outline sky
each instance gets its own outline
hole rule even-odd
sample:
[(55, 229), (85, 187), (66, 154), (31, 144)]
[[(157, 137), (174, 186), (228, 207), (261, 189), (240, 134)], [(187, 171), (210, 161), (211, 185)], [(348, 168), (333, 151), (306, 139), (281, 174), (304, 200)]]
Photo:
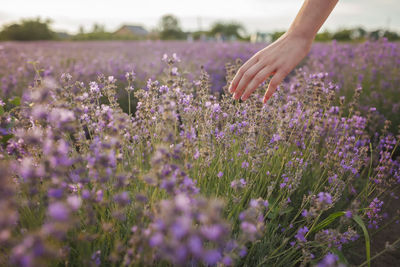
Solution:
[[(213, 22), (220, 21), (234, 21), (242, 23), (249, 34), (257, 31), (268, 32), (287, 29), (300, 7), (303, 1), (299, 0), (170, 0), (133, 0), (129, 1), (123, 0), (70, 0), (66, 1), (54, 0), (0, 0), (0, 27), (9, 23), (18, 21), (22, 18), (32, 18), (36, 17), (49, 18), (53, 21), (52, 26), (53, 30), (76, 33), (81, 25), (87, 30), (91, 29), (94, 23), (104, 25), (107, 30), (113, 31), (124, 24), (141, 25), (150, 30), (157, 27), (160, 18), (166, 14), (173, 14), (180, 19), (181, 26), (185, 31), (203, 29), (208, 29)], [(362, 26), (368, 29), (387, 28), (400, 32), (400, 0), (339, 0), (338, 4), (324, 25), (322, 29), (334, 30), (345, 27)]]

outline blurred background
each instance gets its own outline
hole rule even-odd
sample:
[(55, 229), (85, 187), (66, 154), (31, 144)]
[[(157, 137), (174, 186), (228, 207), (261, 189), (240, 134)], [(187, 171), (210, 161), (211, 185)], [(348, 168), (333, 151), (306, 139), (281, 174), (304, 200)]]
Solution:
[[(82, 1), (75, 0), (63, 1), (39, 0), (35, 1), (21, 0), (14, 0), (0, 6), (0, 40), (16, 40), (20, 41), (37, 40), (158, 40), (217, 41), (221, 42), (230, 41), (270, 42), (278, 38), (289, 26), (299, 9), (303, 1), (287, 0), (274, 1), (264, 0), (233, 0), (229, 1), (215, 0), (192, 1), (178, 0), (164, 1), (160, 0), (132, 1), (115, 0), (111, 1), (90, 0)], [(385, 37), (392, 41), (400, 40), (400, 4), (398, 0), (348, 0), (340, 1), (317, 36), (315, 41), (328, 41), (332, 40), (357, 42), (369, 39), (377, 39)]]

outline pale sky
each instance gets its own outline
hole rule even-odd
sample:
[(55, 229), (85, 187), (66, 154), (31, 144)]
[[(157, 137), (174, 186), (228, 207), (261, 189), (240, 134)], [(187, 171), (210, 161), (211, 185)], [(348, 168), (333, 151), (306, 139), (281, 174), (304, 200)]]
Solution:
[[(248, 33), (259, 31), (267, 32), (287, 29), (300, 7), (303, 1), (299, 0), (177, 0), (147, 0), (137, 1), (115, 0), (109, 1), (96, 0), (0, 0), (0, 26), (24, 18), (40, 17), (53, 19), (52, 28), (59, 31), (66, 31), (74, 34), (82, 24), (87, 31), (91, 29), (94, 23), (104, 24), (107, 30), (113, 31), (123, 24), (139, 24), (150, 30), (157, 26), (161, 16), (168, 13), (175, 14), (180, 20), (183, 30), (196, 30), (200, 27), (207, 29), (214, 21), (230, 21), (234, 20), (243, 24), (246, 28)], [(335, 9), (323, 27), (334, 31), (340, 27), (363, 26), (368, 29), (385, 28), (392, 30), (400, 31), (400, 0), (340, 0)]]

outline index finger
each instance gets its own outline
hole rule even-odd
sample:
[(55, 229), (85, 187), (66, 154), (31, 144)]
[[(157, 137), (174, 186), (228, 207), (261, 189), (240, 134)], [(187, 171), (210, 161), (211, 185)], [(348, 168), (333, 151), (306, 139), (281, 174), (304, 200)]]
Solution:
[(233, 79), (230, 85), (229, 90), (230, 93), (234, 93), (239, 83), (239, 82), (243, 76), (243, 75), (248, 69), (259, 61), (258, 56), (257, 54), (256, 54), (246, 62), (245, 63), (245, 64), (241, 66), (236, 74)]

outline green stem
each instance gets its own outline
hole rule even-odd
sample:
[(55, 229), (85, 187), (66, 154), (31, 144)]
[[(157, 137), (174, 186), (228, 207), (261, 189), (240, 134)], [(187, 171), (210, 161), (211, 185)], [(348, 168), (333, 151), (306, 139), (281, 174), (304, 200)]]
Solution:
[(128, 90), (128, 113), (130, 117), (131, 115), (131, 102), (130, 97), (130, 93)]
[(363, 263), (358, 266), (359, 267), (365, 266), (366, 265), (372, 261), (373, 260), (377, 258), (391, 249), (390, 247), (395, 247), (399, 242), (400, 244), (400, 238), (398, 239), (393, 243), (389, 246), (384, 249), (380, 252), (375, 255), (376, 256), (371, 257), (369, 261), (367, 260), (363, 262)]

